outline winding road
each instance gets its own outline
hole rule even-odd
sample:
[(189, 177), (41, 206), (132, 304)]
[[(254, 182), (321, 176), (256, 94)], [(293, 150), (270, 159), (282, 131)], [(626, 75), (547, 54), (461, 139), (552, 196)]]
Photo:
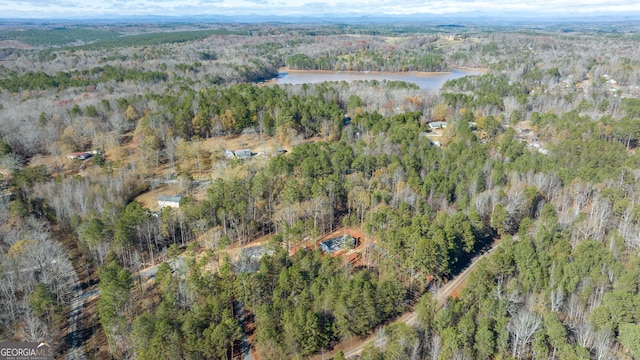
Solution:
[[(77, 274), (74, 272), (73, 276), (75, 284), (74, 294), (71, 305), (67, 337), (67, 351), (66, 360), (86, 360), (87, 358), (82, 348), (83, 339), (82, 316), (85, 300), (100, 293), (98, 288), (88, 292), (83, 292)], [(490, 254), (501, 244), (498, 242), (493, 245), (491, 249), (477, 258), (463, 271), (452, 280), (440, 288), (435, 295), (438, 309), (442, 307), (454, 291), (462, 285), (477, 266), (481, 259), (485, 258)], [(347, 349), (343, 349), (346, 358), (354, 357), (360, 354), (365, 346), (376, 339), (375, 334), (352, 345)], [(253, 360), (249, 340), (243, 330), (243, 337), (241, 341), (242, 360)], [(417, 317), (417, 312), (413, 311), (405, 314), (399, 318), (396, 322), (403, 322), (411, 326), (415, 324)], [(157, 271), (158, 265), (140, 271), (137, 275), (139, 277), (150, 278), (154, 277)], [(238, 315), (238, 319), (244, 331), (244, 320), (242, 304), (237, 303), (236, 311)]]

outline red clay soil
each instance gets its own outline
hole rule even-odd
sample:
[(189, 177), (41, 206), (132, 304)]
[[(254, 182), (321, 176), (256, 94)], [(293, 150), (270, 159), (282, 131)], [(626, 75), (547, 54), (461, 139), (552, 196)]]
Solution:
[(318, 238), (318, 244), (323, 241), (342, 235), (347, 234), (355, 238), (364, 238), (364, 232), (360, 229), (356, 227), (350, 227), (348, 228), (339, 228), (331, 232), (327, 233), (323, 235)]
[(363, 338), (355, 337), (344, 341), (340, 341), (331, 351), (327, 351), (323, 354), (317, 354), (313, 355), (308, 358), (310, 360), (323, 360), (330, 359), (334, 356), (341, 350), (345, 352), (353, 347), (363, 341)]
[(462, 290), (467, 286), (467, 279), (465, 279), (465, 280), (455, 287), (450, 296), (458, 299), (461, 295)]
[[(359, 228), (353, 226), (348, 228), (339, 228), (331, 232), (318, 237), (315, 246), (319, 247), (320, 242), (336, 237), (347, 234), (356, 239), (360, 239), (356, 248), (349, 250), (341, 250), (331, 256), (342, 256), (344, 261), (350, 261), (354, 267), (363, 265), (362, 260), (361, 252), (364, 247), (365, 233)], [(321, 354), (315, 355), (309, 358), (319, 360), (325, 358), (326, 360), (328, 354), (334, 354), (339, 350), (343, 350), (350, 349), (355, 344), (363, 340), (359, 338), (353, 338), (339, 343), (331, 352), (327, 351), (324, 356)], [(313, 248), (313, 244), (310, 238), (294, 244), (290, 244), (289, 252), (292, 257), (297, 251), (306, 248)], [(247, 322), (247, 331), (249, 334), (249, 342), (254, 345), (255, 331), (255, 322)], [(259, 353), (253, 345), (251, 350), (254, 360), (260, 360)], [(261, 243), (271, 237), (271, 235), (251, 242), (250, 244)], [(369, 238), (368, 243), (372, 242)], [(245, 247), (249, 244), (247, 244), (241, 247)]]
[(359, 266), (362, 265), (360, 259), (362, 258), (358, 254), (364, 249), (365, 241), (365, 234), (361, 229), (354, 227), (347, 228), (339, 228), (329, 233), (327, 233), (317, 238), (315, 245), (312, 240), (313, 239), (307, 238), (298, 242), (289, 244), (289, 255), (292, 256), (302, 249), (310, 249), (312, 250), (320, 247), (320, 243), (326, 240), (347, 234), (359, 241), (355, 248), (346, 250), (340, 250), (332, 254), (333, 257), (343, 257), (343, 260), (351, 263), (355, 266)]

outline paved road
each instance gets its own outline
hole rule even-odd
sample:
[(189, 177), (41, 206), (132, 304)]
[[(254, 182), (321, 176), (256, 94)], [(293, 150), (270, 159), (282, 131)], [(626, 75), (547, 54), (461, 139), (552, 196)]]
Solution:
[[(462, 272), (452, 280), (439, 289), (435, 297), (437, 302), (437, 309), (441, 308), (456, 288), (464, 282), (475, 268), (481, 259), (489, 255), (500, 244), (496, 242), (490, 250), (476, 259)], [(368, 338), (354, 345), (349, 350), (344, 350), (345, 358), (353, 357), (361, 353), (365, 346), (371, 342), (376, 340), (375, 334)], [(411, 326), (416, 324), (417, 314), (415, 311), (406, 314), (401, 317), (395, 322), (403, 322)], [(378, 339), (379, 342), (382, 339)]]

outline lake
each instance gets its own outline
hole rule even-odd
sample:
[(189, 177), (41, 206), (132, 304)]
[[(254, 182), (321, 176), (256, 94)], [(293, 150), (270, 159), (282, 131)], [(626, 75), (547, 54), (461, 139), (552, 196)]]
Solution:
[(349, 82), (363, 80), (395, 80), (404, 81), (417, 84), (422, 89), (436, 91), (440, 89), (447, 80), (454, 79), (469, 75), (480, 75), (485, 73), (485, 71), (479, 70), (468, 70), (454, 70), (453, 72), (439, 73), (405, 72), (354, 72), (314, 71), (281, 71), (279, 77), (275, 79), (275, 83), (280, 84), (290, 84), (319, 83), (325, 81), (345, 81)]

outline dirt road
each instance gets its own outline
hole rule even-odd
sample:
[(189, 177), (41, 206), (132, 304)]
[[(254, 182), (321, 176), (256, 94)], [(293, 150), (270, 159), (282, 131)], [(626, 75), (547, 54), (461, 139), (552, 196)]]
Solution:
[(236, 315), (240, 326), (242, 330), (242, 339), (240, 340), (241, 356), (241, 360), (254, 360), (251, 350), (251, 345), (248, 337), (246, 331), (245, 317), (243, 305), (240, 301), (236, 301), (235, 306)]
[(67, 330), (67, 347), (66, 360), (84, 360), (86, 357), (82, 347), (83, 340), (84, 340), (82, 324), (82, 314), (84, 305), (84, 301), (86, 297), (83, 293), (80, 283), (77, 276), (74, 271), (74, 279), (75, 287), (72, 301)]
[[(457, 288), (464, 283), (470, 274), (475, 268), (481, 259), (489, 255), (500, 244), (496, 242), (491, 249), (476, 259), (463, 271), (452, 280), (440, 288), (435, 296), (437, 303), (437, 309), (441, 308), (445, 303), (446, 301)], [(353, 357), (361, 353), (365, 346), (376, 339), (375, 334), (353, 345), (351, 348), (344, 350), (345, 358)], [(414, 311), (401, 316), (396, 322), (403, 322), (411, 326), (415, 324), (417, 317), (417, 313)]]

